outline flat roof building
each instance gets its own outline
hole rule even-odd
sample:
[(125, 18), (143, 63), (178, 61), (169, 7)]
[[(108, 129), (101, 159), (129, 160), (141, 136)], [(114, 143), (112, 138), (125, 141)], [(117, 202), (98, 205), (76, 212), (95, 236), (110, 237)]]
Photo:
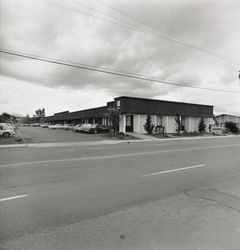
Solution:
[(54, 123), (71, 123), (75, 124), (82, 123), (97, 123), (105, 125), (111, 125), (110, 115), (110, 110), (117, 110), (119, 115), (119, 131), (124, 133), (128, 132), (145, 133), (144, 128), (144, 123), (145, 125), (147, 115), (151, 115), (152, 122), (155, 126), (164, 127), (165, 133), (175, 133), (176, 131), (175, 117), (178, 115), (180, 118), (182, 126), (186, 132), (197, 131), (200, 118), (202, 117), (205, 121), (207, 130), (208, 131), (209, 124), (214, 124), (213, 117), (213, 106), (207, 105), (159, 100), (124, 96), (114, 98), (114, 101), (108, 102), (106, 106), (73, 112), (64, 111), (45, 118), (45, 122)]
[(240, 116), (238, 116), (227, 114), (220, 114), (222, 115), (217, 115), (216, 118), (220, 126), (223, 127), (225, 126), (225, 122), (232, 122), (237, 124), (240, 129)]

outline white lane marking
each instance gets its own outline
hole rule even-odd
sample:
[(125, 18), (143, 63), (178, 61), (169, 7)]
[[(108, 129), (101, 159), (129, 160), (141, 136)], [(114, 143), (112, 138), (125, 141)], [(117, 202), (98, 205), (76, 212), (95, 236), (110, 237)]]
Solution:
[(202, 164), (198, 165), (186, 167), (176, 169), (168, 170), (163, 171), (149, 174), (138, 176), (140, 177), (144, 177), (157, 175), (169, 173), (174, 172), (181, 171), (189, 169), (199, 168), (200, 167), (204, 167), (208, 165), (205, 164)]
[(6, 201), (16, 199), (23, 198), (29, 196), (28, 194), (25, 194), (21, 195), (9, 197), (4, 198), (0, 199), (0, 203), (2, 201)]
[(83, 157), (76, 158), (62, 159), (57, 159), (41, 161), (27, 162), (7, 164), (0, 165), (0, 168), (14, 167), (32, 165), (39, 164), (43, 164), (65, 162), (81, 161), (92, 160), (100, 160), (111, 159), (129, 157), (140, 156), (144, 156), (157, 154), (164, 153), (180, 152), (189, 151), (202, 150), (219, 148), (232, 147), (240, 146), (240, 144), (232, 144), (228, 145), (222, 145), (212, 146), (196, 147), (186, 148), (176, 149), (156, 151), (145, 152), (129, 153), (124, 154), (106, 155), (97, 156)]

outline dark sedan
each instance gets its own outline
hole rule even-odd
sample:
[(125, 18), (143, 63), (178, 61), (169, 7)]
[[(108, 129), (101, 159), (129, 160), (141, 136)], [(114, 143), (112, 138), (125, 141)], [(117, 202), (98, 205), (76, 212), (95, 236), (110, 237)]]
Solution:
[(110, 129), (109, 128), (109, 127), (103, 125), (97, 124), (93, 124), (89, 130), (89, 133), (95, 134), (100, 133), (108, 133)]

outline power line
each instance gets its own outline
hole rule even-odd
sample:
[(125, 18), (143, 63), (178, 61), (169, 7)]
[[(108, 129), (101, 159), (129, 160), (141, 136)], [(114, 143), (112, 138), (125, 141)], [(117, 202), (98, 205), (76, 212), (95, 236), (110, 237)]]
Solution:
[(77, 63), (62, 61), (54, 59), (27, 54), (19, 52), (2, 49), (0, 49), (0, 52), (6, 54), (34, 60), (36, 60), (49, 63), (81, 69), (91, 71), (119, 76), (138, 80), (143, 80), (151, 82), (157, 82), (165, 84), (183, 87), (187, 87), (192, 88), (206, 90), (211, 91), (222, 92), (239, 94), (240, 92), (240, 91), (234, 90), (230, 90), (218, 89), (203, 87), (196, 85), (190, 85), (186, 83), (182, 83), (156, 78), (149, 76), (138, 75), (133, 73), (114, 70), (112, 69), (107, 69), (99, 67)]
[(123, 23), (120, 23), (114, 22), (108, 19), (104, 18), (94, 15), (77, 10), (48, 0), (45, 1), (49, 2), (49, 3), (65, 9), (71, 11), (81, 14), (93, 17), (115, 25), (117, 25), (133, 30), (140, 32), (147, 33), (155, 36), (161, 39), (167, 40), (173, 43), (189, 48), (200, 51), (201, 52), (215, 57), (216, 58), (223, 60), (230, 64), (239, 65), (240, 63), (231, 58), (212, 51), (207, 50), (192, 44), (182, 39), (177, 38), (172, 35), (172, 34), (159, 30), (158, 30), (140, 19), (125, 13), (124, 12), (112, 7), (101, 1), (97, 0), (96, 1), (103, 5), (104, 5), (113, 10), (120, 13), (125, 16), (133, 19), (142, 25), (149, 27), (147, 28), (143, 28), (142, 26), (140, 27), (136, 25), (121, 19), (121, 18), (111, 15), (105, 13), (87, 5), (80, 3), (75, 0), (71, 0), (74, 2), (79, 5), (83, 6), (87, 8), (95, 11), (116, 20), (117, 20)]
[(137, 26), (131, 25), (127, 23), (122, 21), (123, 23), (114, 22), (111, 20), (105, 18), (99, 17), (99, 16), (88, 13), (75, 9), (56, 3), (48, 0), (44, 0), (51, 4), (55, 5), (61, 8), (65, 9), (69, 11), (75, 12), (79, 14), (89, 16), (106, 22), (123, 27), (124, 28), (125, 28), (137, 31), (140, 32), (147, 33), (149, 32), (139, 29)]
[[(210, 51), (194, 45), (183, 39), (180, 39), (175, 37), (171, 34), (167, 32), (160, 30), (158, 30), (146, 22), (134, 16), (127, 14), (126, 13), (111, 6), (102, 1), (98, 0), (95, 0), (99, 3), (123, 15), (136, 21), (142, 25), (149, 27), (154, 33), (153, 34), (161, 38), (161, 39), (165, 39), (183, 46), (193, 49), (198, 50), (202, 52), (213, 56), (225, 61), (229, 63), (233, 63), (239, 66), (240, 62), (236, 61), (233, 59), (227, 56), (211, 51)], [(152, 32), (150, 31), (149, 31), (150, 33)]]
[(92, 7), (85, 4), (80, 3), (77, 1), (76, 0), (72, 0), (72, 2), (76, 3), (77, 5), (82, 6), (89, 9), (99, 13), (103, 15), (117, 20), (124, 23), (129, 25), (135, 28), (139, 29), (140, 27), (136, 25), (125, 20), (122, 20), (121, 18), (111, 15), (108, 14), (102, 11)]

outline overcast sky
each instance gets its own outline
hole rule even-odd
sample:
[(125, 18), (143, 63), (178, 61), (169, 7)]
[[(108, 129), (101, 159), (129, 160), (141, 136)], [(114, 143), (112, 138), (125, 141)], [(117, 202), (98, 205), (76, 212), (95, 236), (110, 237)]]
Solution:
[[(1, 48), (28, 54), (70, 62), (90, 65), (155, 77), (162, 79), (210, 88), (240, 91), (238, 72), (240, 68), (240, 0), (133, 0), (129, 1), (115, 0), (1, 0)], [(226, 113), (240, 115), (240, 94), (234, 93), (218, 92), (182, 87), (173, 86), (160, 83), (136, 80), (42, 62), (1, 54), (0, 99), (0, 112), (5, 112), (32, 115), (37, 108), (45, 108), (47, 115), (66, 110), (72, 111), (104, 105), (115, 97), (123, 95), (214, 105), (215, 114)], [(184, 41), (188, 46), (184, 46), (170, 40)]]

